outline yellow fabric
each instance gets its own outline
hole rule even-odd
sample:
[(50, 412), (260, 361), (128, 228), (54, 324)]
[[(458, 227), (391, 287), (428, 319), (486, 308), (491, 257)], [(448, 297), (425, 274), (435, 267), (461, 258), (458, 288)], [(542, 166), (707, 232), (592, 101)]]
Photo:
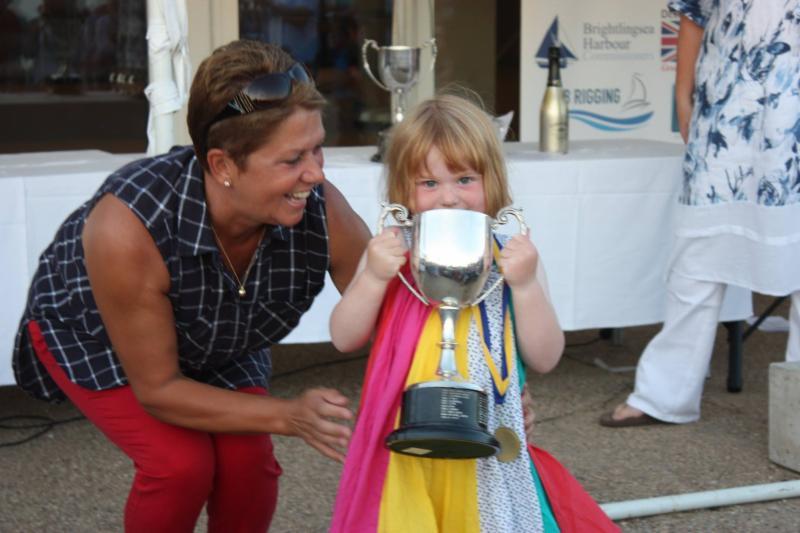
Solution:
[[(419, 532), (471, 533), (480, 531), (477, 496), (476, 460), (425, 459), (391, 453), (382, 495), (378, 532), (384, 533)], [(442, 334), (441, 322), (438, 311), (430, 314), (418, 343), (405, 386), (424, 381), (435, 379), (441, 351), (439, 344)], [(455, 328), (457, 368), (464, 378), (469, 379), (466, 344), (471, 312), (459, 312)]]

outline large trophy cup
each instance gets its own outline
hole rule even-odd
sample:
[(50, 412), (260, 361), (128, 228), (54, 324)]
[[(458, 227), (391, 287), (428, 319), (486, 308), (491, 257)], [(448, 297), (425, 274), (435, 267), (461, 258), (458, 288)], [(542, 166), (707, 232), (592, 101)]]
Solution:
[(457, 369), (455, 353), (455, 324), (460, 309), (478, 304), (504, 281), (501, 276), (485, 293), (480, 294), (489, 275), (493, 259), (492, 229), (508, 222), (508, 215), (516, 216), (522, 233), (528, 232), (519, 209), (507, 207), (499, 212), (496, 220), (479, 212), (456, 209), (436, 209), (417, 214), (410, 221), (406, 207), (391, 203), (383, 208), (379, 223), (379, 232), (383, 230), (386, 218), (391, 214), (400, 225), (412, 228), (413, 234), (410, 253), (410, 269), (418, 291), (399, 273), (401, 280), (410, 291), (425, 304), (437, 306), (442, 324), (441, 352), (436, 379), (413, 384), (404, 391), (399, 428), (387, 437), (386, 444), (392, 451), (414, 456), (432, 458), (475, 458), (496, 455), (501, 446), (497, 438), (487, 431), (488, 413), (488, 397), (482, 388), (464, 379)]
[[(365, 39), (362, 48), (362, 60), (364, 69), (372, 81), (383, 89), (397, 96), (392, 113), (392, 125), (402, 121), (406, 110), (406, 94), (417, 82), (419, 73), (421, 49), (431, 46), (432, 58), (431, 69), (433, 69), (437, 54), (437, 48), (435, 38), (431, 38), (420, 47), (400, 46), (379, 46), (373, 39)], [(376, 49), (378, 56), (378, 76), (376, 77), (373, 73), (368, 60), (368, 52), (370, 48)], [(386, 131), (379, 132), (378, 152), (372, 159), (379, 162), (383, 155)]]

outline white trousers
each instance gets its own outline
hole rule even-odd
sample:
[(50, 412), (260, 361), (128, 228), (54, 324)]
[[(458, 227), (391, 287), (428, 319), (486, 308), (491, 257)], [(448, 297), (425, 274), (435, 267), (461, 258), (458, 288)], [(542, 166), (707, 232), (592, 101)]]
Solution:
[[(672, 272), (667, 282), (667, 298), (663, 328), (650, 342), (641, 356), (637, 367), (634, 392), (627, 399), (628, 404), (660, 420), (675, 423), (684, 423), (698, 420), (700, 416), (700, 405), (703, 387), (714, 345), (721, 307), (726, 285), (722, 283), (694, 280)], [(800, 290), (791, 295), (790, 327), (786, 353), (786, 361), (800, 361)]]

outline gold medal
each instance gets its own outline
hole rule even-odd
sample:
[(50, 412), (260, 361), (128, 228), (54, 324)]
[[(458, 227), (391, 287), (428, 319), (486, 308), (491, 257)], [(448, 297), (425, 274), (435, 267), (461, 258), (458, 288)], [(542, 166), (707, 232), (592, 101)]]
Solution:
[(502, 426), (497, 428), (494, 435), (500, 445), (500, 449), (496, 456), (499, 461), (504, 462), (510, 462), (517, 458), (520, 452), (521, 446), (520, 440), (515, 432), (511, 429), (507, 427)]

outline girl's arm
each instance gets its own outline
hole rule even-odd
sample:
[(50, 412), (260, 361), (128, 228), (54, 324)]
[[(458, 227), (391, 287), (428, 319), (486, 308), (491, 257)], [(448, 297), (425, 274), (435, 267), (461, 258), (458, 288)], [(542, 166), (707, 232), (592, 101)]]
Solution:
[(370, 240), (365, 253), (361, 259), (355, 276), (331, 314), (330, 324), (331, 338), (334, 345), (341, 352), (353, 351), (365, 345), (371, 336), (388, 284), (404, 264), (406, 248), (401, 236), (390, 228)]
[(505, 246), (501, 252), (499, 263), (506, 281), (511, 288), (516, 324), (515, 332), (521, 356), (527, 365), (539, 373), (546, 373), (553, 369), (559, 361), (564, 348), (565, 340), (554, 310), (550, 302), (546, 277), (535, 247), (528, 237), (523, 235), (515, 235)]

